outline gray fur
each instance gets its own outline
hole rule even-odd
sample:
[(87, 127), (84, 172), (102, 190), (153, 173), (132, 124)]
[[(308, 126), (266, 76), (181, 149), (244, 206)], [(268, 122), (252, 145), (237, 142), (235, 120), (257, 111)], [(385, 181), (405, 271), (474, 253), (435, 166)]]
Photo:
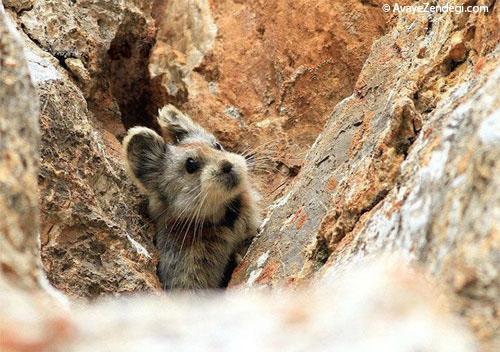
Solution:
[[(172, 106), (170, 105), (159, 110), (159, 121), (163, 134), (163, 138), (152, 130), (142, 127), (131, 128), (124, 140), (124, 150), (128, 171), (133, 181), (149, 197), (149, 212), (156, 225), (156, 241), (160, 256), (158, 275), (165, 288), (195, 289), (219, 287), (222, 283), (225, 269), (232, 257), (241, 253), (234, 253), (242, 247), (242, 243), (256, 235), (259, 221), (258, 196), (252, 185), (244, 159), (239, 155), (222, 150), (215, 137)], [(190, 157), (200, 168), (195, 172), (189, 173), (186, 168), (186, 161)], [(233, 166), (229, 170), (224, 168), (228, 163)]]

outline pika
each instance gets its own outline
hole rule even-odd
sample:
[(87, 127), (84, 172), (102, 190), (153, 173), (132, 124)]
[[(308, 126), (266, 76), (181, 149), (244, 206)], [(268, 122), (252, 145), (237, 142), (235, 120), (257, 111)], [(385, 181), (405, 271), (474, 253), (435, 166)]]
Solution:
[(146, 127), (132, 127), (124, 138), (123, 146), (128, 173), (135, 184), (149, 198), (148, 211), (155, 224), (156, 232), (156, 245), (159, 251), (158, 276), (165, 289), (197, 289), (222, 287), (227, 279), (227, 267), (242, 257), (251, 240), (257, 233), (260, 220), (259, 195), (252, 182), (246, 160), (243, 156), (225, 150), (214, 136), (173, 106), (168, 105), (159, 110), (158, 120), (163, 136)]

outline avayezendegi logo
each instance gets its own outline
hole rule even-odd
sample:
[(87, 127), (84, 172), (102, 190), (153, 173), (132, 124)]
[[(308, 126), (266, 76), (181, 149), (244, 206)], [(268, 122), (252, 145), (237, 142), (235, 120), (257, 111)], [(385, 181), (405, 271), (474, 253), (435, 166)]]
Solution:
[(382, 10), (387, 13), (387, 12), (400, 13), (406, 13), (410, 14), (421, 13), (487, 13), (489, 12), (489, 5), (467, 5), (469, 6), (461, 5), (448, 4), (442, 5), (432, 5), (429, 3), (424, 3), (416, 5), (402, 5), (395, 3), (391, 8), (390, 4), (382, 4)]

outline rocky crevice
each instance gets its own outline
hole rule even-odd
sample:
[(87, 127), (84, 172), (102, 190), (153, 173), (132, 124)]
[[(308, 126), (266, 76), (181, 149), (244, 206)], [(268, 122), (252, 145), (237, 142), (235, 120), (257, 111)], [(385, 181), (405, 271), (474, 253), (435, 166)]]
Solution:
[(138, 125), (142, 125), (152, 128), (157, 128), (156, 118), (158, 109), (163, 106), (161, 102), (153, 102), (153, 84), (149, 76), (148, 67), (150, 52), (155, 43), (154, 28), (149, 28), (146, 20), (142, 15), (130, 13), (120, 24), (113, 39), (110, 44), (107, 54), (109, 59), (105, 66), (107, 70), (106, 75), (109, 81), (112, 97), (116, 100), (120, 110), (121, 120), (125, 129)]
[[(213, 131), (229, 150), (255, 152), (259, 161), (264, 159), (257, 174), (262, 184), (262, 192), (266, 206), (284, 192), (286, 186), (293, 182), (293, 175), (300, 169), (307, 150), (321, 130), (329, 113), (339, 101), (352, 92), (356, 78), (369, 51), (370, 44), (388, 28), (381, 10), (353, 1), (333, 5), (326, 1), (316, 2), (314, 12), (306, 11), (311, 4), (306, 0), (291, 4), (281, 2), (264, 4), (254, 1), (243, 3), (209, 3), (205, 1), (189, 2), (178, 0), (169, 3), (169, 11), (159, 26), (157, 41), (151, 57), (150, 69), (158, 82), (156, 94), (160, 93), (199, 122)], [(193, 16), (199, 16), (199, 23), (193, 22)], [(357, 15), (347, 16), (348, 9)], [(363, 31), (355, 30), (363, 24)], [(332, 17), (340, 20), (332, 22)], [(244, 76), (252, 79), (239, 79)]]
[[(52, 1), (34, 1), (31, 7), (25, 9), (16, 16), (20, 26), (27, 35), (37, 46), (57, 59), (60, 67), (66, 70), (75, 84), (80, 88), (87, 102), (91, 115), (97, 126), (120, 139), (127, 128), (136, 125), (143, 125), (156, 128), (155, 115), (162, 102), (154, 102), (148, 70), (148, 62), (151, 48), (154, 44), (156, 31), (154, 22), (151, 17), (151, 5), (145, 3), (116, 5), (109, 4), (103, 5), (96, 3), (90, 6), (84, 3), (64, 4), (58, 5)], [(76, 27), (85, 19), (90, 19), (84, 27)]]

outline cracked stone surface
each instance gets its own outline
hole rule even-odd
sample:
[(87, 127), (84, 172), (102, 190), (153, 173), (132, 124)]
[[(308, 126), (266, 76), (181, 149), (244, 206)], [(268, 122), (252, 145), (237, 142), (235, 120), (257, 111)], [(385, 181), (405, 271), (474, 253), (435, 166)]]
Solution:
[[(40, 235), (44, 267), (52, 284), (70, 295), (92, 298), (106, 294), (159, 289), (159, 284), (155, 272), (157, 254), (152, 242), (153, 230), (151, 225), (143, 219), (140, 209), (141, 198), (130, 182), (123, 169), (118, 144), (112, 145), (103, 139), (90, 119), (86, 103), (78, 89), (69, 80), (62, 79), (39, 82), (37, 86), (43, 108), (40, 115), (41, 135), (41, 167), (39, 177), (42, 219)], [(72, 103), (71, 107), (63, 107), (69, 99)]]
[[(468, 319), (479, 337), (486, 339), (494, 339), (499, 327), (498, 315), (500, 291), (499, 259), (500, 247), (498, 221), (500, 217), (499, 173), (500, 147), (500, 95), (497, 88), (500, 77), (500, 66), (480, 76), (465, 82), (451, 92), (449, 99), (436, 107), (401, 167), (401, 180), (380, 203), (362, 217), (348, 237), (338, 243), (325, 266), (321, 270), (319, 275), (331, 276), (345, 265), (363, 257), (396, 252), (407, 256), (409, 260), (425, 267), (429, 273), (451, 289), (455, 296), (457, 309)], [(491, 56), (494, 62), (498, 60), (498, 52)]]
[[(254, 242), (243, 262), (233, 275), (231, 285), (256, 286), (297, 285), (319, 275), (334, 275), (346, 265), (364, 256), (397, 253), (406, 255), (408, 261), (422, 266), (453, 292), (456, 311), (465, 316), (478, 336), (486, 341), (498, 340), (499, 319), (498, 230), (500, 199), (498, 192), (498, 125), (500, 102), (497, 86), (499, 81), (498, 54), (498, 32), (488, 37), (499, 11), (495, 7), (494, 14), (451, 17), (445, 14), (436, 14), (430, 18), (420, 15), (400, 17), (392, 31), (375, 43), (356, 84), (355, 92), (338, 104), (322, 132), (308, 153), (303, 168), (284, 196), (272, 204), (260, 235)], [(457, 38), (461, 38), (465, 55), (456, 55)]]
[[(157, 253), (153, 244), (153, 228), (144, 215), (141, 204), (142, 199), (124, 172), (119, 141), (107, 131), (89, 108), (90, 100), (86, 100), (81, 83), (62, 66), (57, 57), (57, 45), (74, 45), (60, 37), (46, 37), (60, 42), (49, 44), (43, 50), (23, 32), (19, 30), (18, 35), (24, 46), (24, 52), (31, 79), (35, 86), (35, 96), (40, 102), (39, 122), (41, 135), (38, 186), (40, 190), (40, 210), (41, 216), (39, 232), (42, 262), (50, 283), (71, 297), (92, 299), (104, 294), (114, 294), (143, 291), (156, 291), (160, 288), (156, 273)], [(22, 13), (21, 17), (45, 14), (58, 21), (63, 21), (55, 15), (64, 9), (52, 3), (39, 3), (30, 11)], [(36, 25), (48, 25), (45, 21), (37, 18)], [(53, 11), (42, 12), (46, 5)], [(67, 34), (57, 32), (63, 37)]]

